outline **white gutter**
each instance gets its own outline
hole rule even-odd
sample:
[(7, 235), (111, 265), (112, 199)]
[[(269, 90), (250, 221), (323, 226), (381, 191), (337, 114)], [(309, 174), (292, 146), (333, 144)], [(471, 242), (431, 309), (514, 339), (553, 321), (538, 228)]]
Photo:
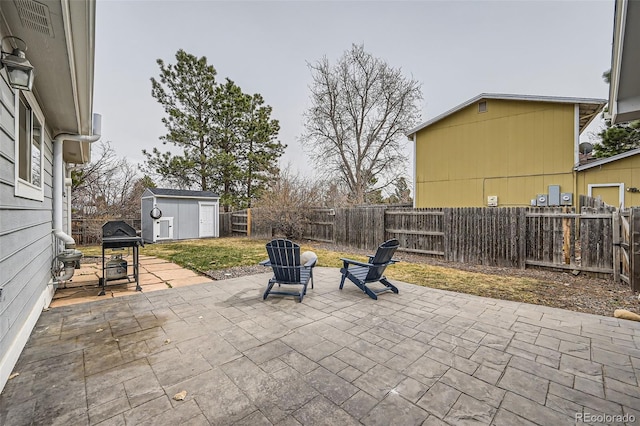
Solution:
[[(64, 189), (63, 180), (65, 176), (63, 165), (63, 142), (66, 140), (91, 143), (97, 141), (101, 136), (101, 116), (98, 114), (93, 114), (93, 135), (64, 134), (58, 134), (53, 141), (53, 232), (54, 236), (65, 243), (65, 248), (75, 248), (75, 240), (62, 230), (63, 196)], [(69, 216), (72, 213), (68, 212)]]
[(416, 156), (417, 150), (417, 133), (413, 133), (412, 137), (413, 155), (413, 208), (416, 208), (417, 192), (417, 160)]
[(72, 170), (68, 166), (65, 175), (64, 184), (64, 188), (63, 192), (66, 198), (67, 223), (67, 232), (72, 233), (72, 220), (71, 209), (72, 211), (71, 194), (72, 180), (71, 176)]

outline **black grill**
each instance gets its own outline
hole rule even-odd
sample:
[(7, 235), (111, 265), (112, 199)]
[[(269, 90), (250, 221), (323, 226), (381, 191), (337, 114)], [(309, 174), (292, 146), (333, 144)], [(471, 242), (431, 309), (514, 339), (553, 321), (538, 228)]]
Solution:
[(123, 221), (111, 221), (105, 223), (102, 227), (102, 269), (101, 290), (99, 295), (104, 295), (107, 278), (105, 262), (105, 249), (110, 249), (133, 248), (133, 257), (132, 274), (127, 273), (126, 278), (130, 281), (132, 277), (136, 283), (136, 291), (142, 290), (139, 284), (139, 247), (143, 245), (143, 241), (135, 229)]

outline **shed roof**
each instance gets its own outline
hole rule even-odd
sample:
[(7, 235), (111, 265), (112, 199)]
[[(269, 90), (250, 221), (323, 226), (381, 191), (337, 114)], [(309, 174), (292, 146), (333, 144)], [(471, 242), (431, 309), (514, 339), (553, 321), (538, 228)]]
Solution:
[(153, 195), (161, 197), (172, 197), (195, 198), (219, 198), (218, 195), (210, 191), (203, 191), (185, 190), (162, 188), (147, 188)]
[(596, 167), (626, 158), (640, 154), (640, 147), (635, 149), (631, 150), (609, 157), (604, 158), (589, 162), (585, 164), (575, 167), (575, 171), (580, 171)]
[(606, 103), (606, 99), (564, 97), (529, 95), (483, 93), (449, 110), (444, 113), (413, 128), (407, 133), (407, 137), (411, 138), (415, 133), (483, 99), (513, 100), (539, 102), (564, 103), (579, 104), (579, 132), (581, 133), (588, 125), (602, 110)]

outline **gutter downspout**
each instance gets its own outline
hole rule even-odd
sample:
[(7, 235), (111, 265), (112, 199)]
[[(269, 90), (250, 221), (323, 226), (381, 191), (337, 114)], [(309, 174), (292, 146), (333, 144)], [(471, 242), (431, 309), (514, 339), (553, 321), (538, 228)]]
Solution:
[(75, 240), (62, 230), (63, 219), (62, 221), (64, 184), (63, 179), (65, 175), (63, 165), (63, 142), (67, 140), (92, 143), (100, 139), (101, 135), (101, 115), (97, 114), (93, 114), (93, 135), (65, 134), (67, 133), (58, 134), (53, 140), (53, 232), (56, 238), (64, 243), (66, 249), (70, 249), (75, 248)]
[(65, 174), (63, 195), (64, 193), (66, 200), (67, 222), (67, 232), (72, 234), (72, 218), (71, 211), (72, 207), (71, 198), (71, 194), (72, 180), (71, 176), (72, 168), (68, 167), (67, 166)]

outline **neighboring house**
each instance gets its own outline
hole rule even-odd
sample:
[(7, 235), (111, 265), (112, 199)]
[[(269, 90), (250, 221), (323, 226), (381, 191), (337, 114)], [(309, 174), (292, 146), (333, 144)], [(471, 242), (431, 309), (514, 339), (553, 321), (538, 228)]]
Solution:
[[(43, 309), (47, 307), (53, 295), (52, 266), (55, 256), (63, 250), (75, 246), (70, 234), (68, 201), (70, 197), (67, 165), (85, 163), (90, 160), (90, 144), (100, 136), (93, 136), (93, 105), (95, 1), (41, 0), (0, 1), (0, 35), (18, 37), (26, 44), (26, 59), (33, 65), (36, 74), (32, 90), (18, 90), (9, 86), (6, 66), (0, 73), (0, 391), (5, 384)], [(2, 52), (11, 52), (14, 47), (24, 47), (14, 38), (3, 38)]]
[(578, 193), (601, 199), (606, 203), (615, 207), (623, 207), (640, 206), (640, 154), (640, 148), (606, 158), (598, 159), (576, 167), (577, 175), (577, 189)]
[(141, 197), (141, 219), (142, 237), (145, 242), (153, 243), (165, 240), (176, 240), (215, 237), (219, 237), (219, 196), (209, 191), (200, 191), (154, 188), (146, 188)]
[(615, 0), (614, 27), (611, 70), (610, 77), (609, 110), (613, 123), (627, 122), (640, 119), (640, 1), (634, 0)]
[(577, 188), (574, 169), (579, 162), (579, 135), (602, 110), (607, 101), (600, 99), (494, 94), (482, 94), (409, 131), (408, 137), (413, 140), (415, 158), (414, 179), (414, 207), (478, 207), (490, 205), (505, 206), (528, 206), (532, 203), (575, 205)]

